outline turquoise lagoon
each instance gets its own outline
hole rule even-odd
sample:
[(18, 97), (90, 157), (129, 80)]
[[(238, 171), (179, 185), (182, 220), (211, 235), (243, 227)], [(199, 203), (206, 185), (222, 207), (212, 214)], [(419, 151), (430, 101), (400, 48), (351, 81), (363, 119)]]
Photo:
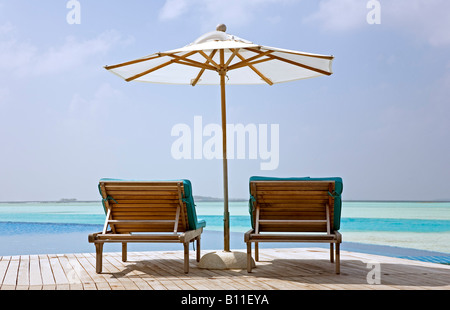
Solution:
[[(344, 241), (378, 245), (383, 245), (450, 253), (450, 246), (448, 241), (450, 237), (450, 202), (384, 202), (344, 201), (342, 210), (341, 231)], [(19, 203), (0, 203), (0, 235), (4, 236), (42, 234), (66, 232), (74, 232), (91, 229), (94, 233), (104, 222), (105, 216), (101, 202), (23, 202)], [(207, 221), (206, 231), (223, 231), (223, 202), (196, 202), (198, 217)], [(229, 202), (231, 232), (243, 233), (250, 229), (250, 220), (248, 210), (248, 201)]]

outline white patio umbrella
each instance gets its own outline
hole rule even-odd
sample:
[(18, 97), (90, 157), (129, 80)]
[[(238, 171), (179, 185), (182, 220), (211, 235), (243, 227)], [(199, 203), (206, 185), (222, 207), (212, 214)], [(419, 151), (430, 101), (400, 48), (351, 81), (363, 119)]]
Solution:
[(238, 37), (226, 33), (226, 25), (220, 24), (216, 30), (205, 34), (192, 43), (181, 48), (165, 52), (156, 53), (134, 60), (115, 65), (104, 67), (108, 70), (129, 82), (133, 81), (170, 84), (205, 85), (217, 84), (221, 86), (222, 129), (223, 139), (223, 175), (224, 197), (224, 251), (230, 252), (229, 235), (228, 179), (226, 136), (226, 107), (225, 84), (266, 84), (270, 85), (297, 80), (331, 75), (333, 56), (314, 54), (259, 45)]

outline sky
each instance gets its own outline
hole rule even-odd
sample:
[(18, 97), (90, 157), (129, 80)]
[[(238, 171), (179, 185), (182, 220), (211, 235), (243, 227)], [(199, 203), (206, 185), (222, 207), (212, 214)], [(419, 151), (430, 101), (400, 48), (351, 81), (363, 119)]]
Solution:
[(231, 124), (278, 125), (278, 164), (271, 170), (262, 170), (263, 156), (228, 160), (229, 198), (248, 198), (248, 179), (255, 175), (285, 177), (342, 177), (344, 184), (343, 200), (431, 200), (450, 199), (450, 30), (450, 2), (446, 0), (319, 0), (228, 0), (105, 1), (0, 0), (0, 201), (58, 200), (64, 198), (83, 200), (99, 200), (97, 185), (100, 178), (152, 180), (191, 179), (195, 196), (223, 197), (222, 161), (218, 159), (176, 159), (171, 150), (177, 137), (172, 135), (173, 128), (182, 124), (193, 130), (196, 117), (201, 117), (203, 126), (221, 123), (220, 90), (218, 86), (201, 86), (128, 83), (106, 71), (103, 67), (185, 46), (222, 23), (227, 24), (227, 32), (258, 44), (334, 56), (333, 75), (274, 85), (227, 85), (227, 122)]

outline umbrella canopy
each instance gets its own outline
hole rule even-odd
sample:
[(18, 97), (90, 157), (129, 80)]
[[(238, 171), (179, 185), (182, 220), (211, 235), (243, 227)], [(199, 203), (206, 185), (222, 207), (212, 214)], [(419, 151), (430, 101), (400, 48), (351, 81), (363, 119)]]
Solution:
[(229, 227), (227, 153), (226, 146), (226, 115), (225, 84), (266, 84), (270, 85), (297, 80), (331, 75), (333, 56), (314, 54), (258, 45), (246, 40), (226, 33), (226, 25), (220, 24), (215, 31), (207, 33), (190, 44), (181, 48), (165, 52), (159, 52), (134, 60), (106, 67), (104, 68), (129, 82), (133, 81), (155, 83), (197, 85), (221, 85), (222, 130), (223, 136), (224, 205), (224, 250), (229, 252)]
[(204, 85), (221, 84), (217, 73), (222, 70), (226, 70), (227, 84), (273, 84), (315, 77), (332, 74), (332, 64), (333, 56), (320, 55), (258, 45), (251, 42), (226, 33), (221, 31), (213, 31), (202, 36), (194, 42), (182, 48), (170, 51), (156, 53), (131, 61), (111, 66), (104, 67), (129, 82), (133, 81), (172, 84)]

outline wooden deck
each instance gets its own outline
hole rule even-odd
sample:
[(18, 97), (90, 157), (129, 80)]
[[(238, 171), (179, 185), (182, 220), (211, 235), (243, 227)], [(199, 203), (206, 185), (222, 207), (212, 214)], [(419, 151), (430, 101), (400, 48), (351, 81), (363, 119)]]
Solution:
[[(450, 290), (450, 266), (353, 252), (341, 251), (341, 275), (336, 275), (327, 250), (320, 248), (286, 248), (284, 249), (260, 249), (260, 260), (251, 274), (244, 270), (204, 270), (196, 267), (195, 254), (191, 250), (190, 271), (187, 275), (183, 273), (183, 251), (139, 252), (130, 252), (126, 263), (121, 261), (121, 253), (104, 253), (102, 274), (95, 274), (95, 253), (79, 254), (5, 256), (0, 258), (0, 290), (405, 290)], [(374, 284), (378, 270), (380, 284)], [(202, 250), (202, 256), (208, 252)]]

